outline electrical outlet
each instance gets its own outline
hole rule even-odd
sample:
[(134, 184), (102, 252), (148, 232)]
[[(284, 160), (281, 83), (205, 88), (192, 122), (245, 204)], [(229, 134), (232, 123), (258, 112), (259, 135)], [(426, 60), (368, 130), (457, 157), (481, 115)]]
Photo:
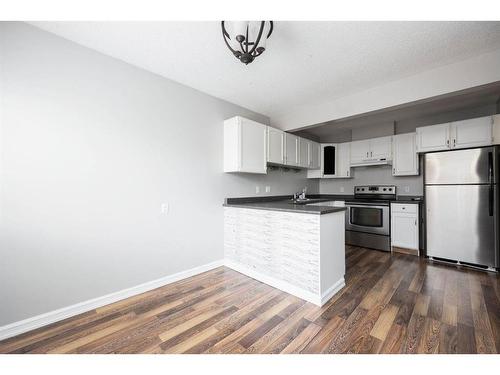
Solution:
[(404, 191), (407, 193), (411, 192), (410, 191), (410, 187), (408, 186), (404, 186)]
[(265, 189), (266, 194), (267, 193), (271, 192), (271, 186), (266, 186)]
[(161, 212), (163, 215), (167, 215), (169, 211), (169, 204), (167, 203), (162, 203), (161, 206)]
[(345, 189), (342, 185), (340, 188), (340, 192), (343, 193), (345, 192)]
[(255, 193), (258, 194), (260, 193), (260, 188), (261, 187), (257, 186), (255, 188)]

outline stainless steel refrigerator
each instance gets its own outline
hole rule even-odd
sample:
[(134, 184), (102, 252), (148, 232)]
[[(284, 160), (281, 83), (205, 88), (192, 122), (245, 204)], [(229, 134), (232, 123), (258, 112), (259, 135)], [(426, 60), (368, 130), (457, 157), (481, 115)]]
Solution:
[(499, 191), (498, 187), (499, 177), (499, 147), (480, 148), (431, 153), (425, 154), (425, 172), (424, 176), (426, 216), (426, 247), (427, 255), (434, 258), (457, 261), (462, 263), (487, 267), (491, 269), (499, 268)]

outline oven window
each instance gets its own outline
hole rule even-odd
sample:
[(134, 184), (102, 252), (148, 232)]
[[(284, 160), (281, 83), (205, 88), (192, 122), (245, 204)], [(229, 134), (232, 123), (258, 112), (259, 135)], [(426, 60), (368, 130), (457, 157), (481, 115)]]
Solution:
[(350, 223), (354, 225), (360, 226), (371, 227), (383, 227), (383, 211), (381, 208), (359, 207), (350, 207)]

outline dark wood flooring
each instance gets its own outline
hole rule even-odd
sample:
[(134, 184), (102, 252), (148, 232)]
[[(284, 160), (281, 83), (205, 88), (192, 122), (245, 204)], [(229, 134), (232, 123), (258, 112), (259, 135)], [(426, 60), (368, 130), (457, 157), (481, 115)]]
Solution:
[(411, 255), (386, 253), (348, 246), (346, 250), (347, 271), (346, 287), (324, 306), (320, 308), (227, 268), (222, 267), (166, 286), (0, 342), (0, 353), (498, 353), (500, 349), (500, 277), (495, 274), (434, 264)]

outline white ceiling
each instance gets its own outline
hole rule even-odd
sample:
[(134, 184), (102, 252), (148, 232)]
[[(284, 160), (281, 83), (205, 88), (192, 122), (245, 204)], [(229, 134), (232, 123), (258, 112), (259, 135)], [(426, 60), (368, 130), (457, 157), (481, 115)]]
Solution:
[(101, 52), (217, 97), (266, 115), (272, 118), (294, 110), (294, 106), (333, 100), (392, 81), (500, 48), (500, 22), (275, 22), (275, 30), (268, 42), (267, 51), (247, 67), (234, 58), (223, 42), (219, 22), (31, 22), (36, 26)]

